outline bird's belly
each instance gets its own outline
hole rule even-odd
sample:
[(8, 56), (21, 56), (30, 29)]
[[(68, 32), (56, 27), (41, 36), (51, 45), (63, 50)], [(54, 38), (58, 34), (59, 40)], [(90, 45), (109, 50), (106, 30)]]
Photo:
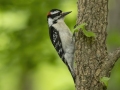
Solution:
[[(68, 34), (69, 33), (65, 33), (61, 32), (63, 33), (59, 36), (61, 36), (62, 46), (65, 51), (63, 52), (70, 52), (72, 48), (73, 50), (74, 48), (74, 47), (72, 39), (72, 35)], [(72, 53), (72, 52), (71, 51), (71, 53)]]

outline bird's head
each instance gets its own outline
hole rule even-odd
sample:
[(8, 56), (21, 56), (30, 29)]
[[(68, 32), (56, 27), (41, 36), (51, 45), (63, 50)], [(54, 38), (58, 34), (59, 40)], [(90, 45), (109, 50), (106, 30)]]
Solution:
[(57, 9), (54, 9), (50, 10), (50, 11), (47, 16), (47, 18), (49, 26), (50, 26), (55, 23), (57, 23), (58, 20), (63, 19), (64, 19), (65, 16), (72, 12), (73, 11), (65, 12), (60, 11), (62, 10)]

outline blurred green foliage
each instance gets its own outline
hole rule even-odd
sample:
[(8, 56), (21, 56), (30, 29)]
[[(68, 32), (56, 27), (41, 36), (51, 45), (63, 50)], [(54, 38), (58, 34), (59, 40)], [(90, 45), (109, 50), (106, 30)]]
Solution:
[[(66, 19), (67, 24), (72, 28), (75, 25), (77, 12), (76, 5), (76, 0), (65, 0), (67, 1), (61, 0), (11, 0), (0, 0), (0, 90), (62, 90), (74, 90), (74, 86), (72, 78), (68, 71), (67, 67), (65, 66), (58, 56), (51, 43), (49, 39), (48, 31), (47, 18), (47, 14), (52, 8), (56, 8), (60, 9), (64, 11), (73, 11)], [(72, 18), (69, 21), (68, 18)]]
[[(62, 9), (60, 10), (67, 11), (74, 11), (69, 15), (67, 16), (65, 20), (68, 25), (72, 30), (76, 22), (77, 14), (77, 5), (76, 0), (23, 0), (0, 0), (0, 90), (74, 90), (74, 84), (71, 76), (67, 68), (63, 63), (58, 56), (49, 39), (48, 30), (47, 20), (46, 16), (50, 9), (55, 8)], [(115, 44), (115, 46), (120, 45), (119, 34), (117, 36), (115, 31), (114, 33), (109, 32), (110, 34), (107, 39), (108, 47), (112, 49)], [(118, 72), (120, 70), (114, 70)]]

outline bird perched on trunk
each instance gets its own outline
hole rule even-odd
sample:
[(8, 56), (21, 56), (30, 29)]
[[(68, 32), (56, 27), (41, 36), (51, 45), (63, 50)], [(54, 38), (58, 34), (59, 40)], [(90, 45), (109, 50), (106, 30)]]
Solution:
[(75, 75), (76, 77), (74, 70), (73, 63), (74, 65), (74, 41), (75, 43), (73, 35), (69, 28), (64, 21), (64, 17), (70, 13), (71, 13), (71, 11), (67, 12), (62, 12), (61, 10), (57, 9), (54, 9), (50, 10), (50, 11), (47, 16), (47, 18), (49, 29), (49, 35), (52, 43), (58, 54), (64, 63), (65, 63), (69, 70), (73, 78), (73, 79), (75, 83)]

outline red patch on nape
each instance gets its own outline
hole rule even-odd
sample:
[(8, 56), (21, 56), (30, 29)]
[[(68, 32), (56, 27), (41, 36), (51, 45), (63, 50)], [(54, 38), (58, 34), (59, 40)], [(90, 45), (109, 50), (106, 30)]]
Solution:
[(50, 11), (47, 15), (48, 17), (50, 15)]

